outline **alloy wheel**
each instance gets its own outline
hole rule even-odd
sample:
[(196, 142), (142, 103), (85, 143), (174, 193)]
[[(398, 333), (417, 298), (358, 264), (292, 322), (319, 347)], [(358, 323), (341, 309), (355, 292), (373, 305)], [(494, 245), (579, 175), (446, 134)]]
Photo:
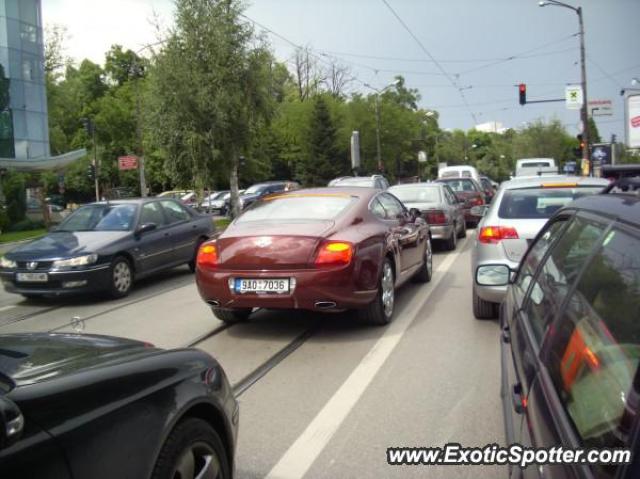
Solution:
[(390, 264), (386, 261), (383, 268), (382, 282), (381, 280), (382, 294), (382, 303), (384, 310), (385, 316), (390, 317), (392, 316), (394, 305), (394, 284), (393, 271)]
[(198, 442), (189, 446), (181, 455), (171, 476), (174, 479), (215, 479), (220, 477), (222, 468), (218, 457), (213, 449), (207, 444), (203, 442)]
[(113, 283), (116, 290), (120, 293), (126, 293), (130, 289), (131, 285), (131, 270), (128, 264), (124, 261), (119, 261), (115, 266), (113, 270)]

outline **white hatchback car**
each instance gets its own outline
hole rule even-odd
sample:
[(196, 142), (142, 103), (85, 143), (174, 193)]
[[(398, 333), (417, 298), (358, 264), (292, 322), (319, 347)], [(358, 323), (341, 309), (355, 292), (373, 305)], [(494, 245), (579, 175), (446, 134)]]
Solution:
[[(506, 293), (507, 286), (481, 286), (478, 281), (478, 277), (490, 277), (494, 269), (491, 265), (506, 265), (512, 270), (517, 270), (520, 260), (533, 240), (551, 216), (561, 207), (582, 196), (600, 193), (609, 183), (606, 179), (598, 178), (556, 175), (552, 176), (519, 177), (503, 183), (490, 206), (479, 206), (474, 208), (476, 214), (483, 216), (477, 228), (472, 250), (471, 270), (473, 277), (472, 299), (474, 316), (479, 319), (497, 318), (498, 308)], [(482, 280), (482, 284), (491, 284), (491, 281)]]

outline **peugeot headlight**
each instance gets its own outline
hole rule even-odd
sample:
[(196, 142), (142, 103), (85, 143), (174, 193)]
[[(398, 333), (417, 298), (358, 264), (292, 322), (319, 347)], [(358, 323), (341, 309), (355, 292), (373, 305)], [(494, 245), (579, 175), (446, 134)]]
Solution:
[(54, 261), (52, 266), (54, 269), (58, 268), (62, 268), (82, 266), (88, 265), (92, 264), (96, 262), (98, 258), (98, 254), (90, 254), (67, 259)]
[(16, 268), (18, 264), (14, 261), (10, 260), (3, 256), (4, 257), (0, 257), (0, 267), (3, 268)]

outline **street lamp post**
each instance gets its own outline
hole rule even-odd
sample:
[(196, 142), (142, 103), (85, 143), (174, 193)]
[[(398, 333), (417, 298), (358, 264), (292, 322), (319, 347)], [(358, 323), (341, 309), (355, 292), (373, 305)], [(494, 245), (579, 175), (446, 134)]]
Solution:
[(575, 7), (557, 0), (546, 0), (538, 2), (540, 7), (551, 6), (556, 6), (570, 9), (578, 15), (579, 25), (580, 48), (581, 64), (581, 83), (583, 94), (583, 102), (581, 110), (582, 124), (582, 135), (584, 143), (582, 152), (583, 160), (589, 166), (588, 173), (590, 175), (592, 171), (589, 155), (589, 150), (590, 140), (588, 122), (588, 99), (587, 90), (586, 67), (585, 42), (583, 15), (582, 7)]
[(376, 124), (376, 153), (377, 167), (379, 172), (382, 172), (384, 168), (382, 161), (381, 154), (380, 123), (381, 125), (380, 112), (380, 95), (384, 93), (388, 89), (397, 85), (400, 80), (395, 80), (394, 82), (386, 86), (381, 90), (374, 87), (367, 83), (363, 84), (368, 88), (376, 92), (376, 102), (375, 106)]

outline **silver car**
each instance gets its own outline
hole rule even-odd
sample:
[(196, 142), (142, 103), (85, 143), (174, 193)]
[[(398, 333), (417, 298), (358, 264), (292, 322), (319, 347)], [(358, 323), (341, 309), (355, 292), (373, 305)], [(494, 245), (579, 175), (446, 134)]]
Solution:
[(398, 198), (408, 209), (415, 208), (421, 211), (424, 218), (428, 223), (430, 227), (432, 239), (444, 242), (447, 249), (454, 250), (457, 244), (457, 239), (466, 236), (466, 226), (462, 204), (447, 183), (413, 183), (393, 186), (387, 190)]
[(512, 270), (516, 270), (529, 245), (551, 216), (560, 208), (579, 197), (599, 193), (609, 184), (607, 180), (599, 178), (554, 175), (551, 176), (519, 177), (502, 184), (491, 205), (475, 207), (474, 212), (483, 216), (478, 226), (473, 244), (471, 266), (474, 285), (472, 291), (473, 309), (475, 317), (479, 319), (489, 319), (497, 316), (498, 308), (506, 293), (507, 286), (484, 286), (491, 283), (493, 269), (490, 265), (506, 265)]

